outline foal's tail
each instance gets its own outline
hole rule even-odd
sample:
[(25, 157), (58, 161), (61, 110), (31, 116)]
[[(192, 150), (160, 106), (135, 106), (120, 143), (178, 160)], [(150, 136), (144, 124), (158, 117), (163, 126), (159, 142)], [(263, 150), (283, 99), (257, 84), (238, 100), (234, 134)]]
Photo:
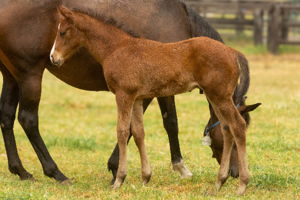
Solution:
[(242, 53), (238, 52), (236, 54), (237, 63), (239, 68), (239, 82), (236, 87), (233, 97), (235, 104), (241, 103), (248, 90), (250, 83), (250, 75), (249, 70), (248, 61), (244, 55)]

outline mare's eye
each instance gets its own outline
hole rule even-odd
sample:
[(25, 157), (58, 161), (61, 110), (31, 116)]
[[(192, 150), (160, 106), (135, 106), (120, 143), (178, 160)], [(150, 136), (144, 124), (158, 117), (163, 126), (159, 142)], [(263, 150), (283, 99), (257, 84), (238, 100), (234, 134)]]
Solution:
[(64, 36), (66, 33), (67, 32), (60, 32), (60, 36)]

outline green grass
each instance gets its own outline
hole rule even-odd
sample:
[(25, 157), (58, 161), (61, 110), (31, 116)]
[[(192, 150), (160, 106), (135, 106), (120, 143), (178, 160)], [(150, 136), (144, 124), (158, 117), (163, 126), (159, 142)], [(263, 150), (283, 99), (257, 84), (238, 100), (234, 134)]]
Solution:
[(176, 101), (179, 124), (181, 148), (185, 163), (194, 175), (192, 179), (182, 180), (178, 174), (173, 172), (171, 168), (168, 140), (163, 127), (159, 109), (156, 100), (151, 104), (144, 117), (147, 149), (153, 173), (152, 179), (146, 187), (142, 187), (139, 154), (132, 140), (128, 149), (128, 175), (122, 188), (117, 191), (110, 191), (111, 174), (107, 170), (106, 163), (116, 143), (116, 111), (114, 97), (111, 93), (103, 92), (90, 92), (78, 90), (63, 83), (47, 72), (44, 73), (43, 90), (39, 113), (41, 134), (50, 152), (60, 169), (69, 177), (74, 179), (72, 186), (63, 186), (44, 176), (39, 161), (23, 131), (16, 121), (15, 126), (15, 132), (19, 153), (25, 168), (34, 175), (36, 181), (20, 181), (18, 177), (9, 173), (3, 140), (0, 140), (0, 199), (300, 199), (300, 193), (300, 102), (300, 59), (298, 51), (291, 53), (287, 50), (278, 56), (273, 56), (248, 43), (229, 42), (229, 45), (239, 49), (247, 55), (251, 69), (251, 83), (247, 103), (253, 103), (262, 102), (262, 106), (252, 113), (252, 122), (247, 133), (247, 143), (248, 157), (251, 179), (244, 197), (239, 197), (235, 195), (238, 184), (238, 180), (230, 178), (220, 192), (216, 192), (214, 186), (219, 166), (215, 160), (211, 158), (212, 152), (208, 147), (202, 145), (202, 133), (209, 116), (207, 105), (204, 95), (199, 95), (197, 91), (176, 96)]

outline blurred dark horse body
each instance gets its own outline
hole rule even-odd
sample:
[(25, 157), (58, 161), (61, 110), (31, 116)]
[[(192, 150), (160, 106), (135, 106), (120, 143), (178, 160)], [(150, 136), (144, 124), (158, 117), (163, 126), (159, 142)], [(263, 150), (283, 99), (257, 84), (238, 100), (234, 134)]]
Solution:
[[(52, 177), (61, 182), (69, 179), (60, 171), (48, 152), (39, 132), (38, 125), (38, 109), (41, 92), (41, 84), (43, 73), (46, 68), (59, 79), (74, 87), (92, 91), (108, 91), (101, 67), (88, 53), (85, 49), (82, 49), (59, 69), (54, 67), (50, 64), (49, 55), (55, 36), (58, 24), (57, 6), (61, 3), (53, 0), (19, 0), (15, 1), (3, 0), (0, 3), (0, 68), (3, 75), (3, 86), (0, 105), (0, 122), (7, 154), (9, 170), (13, 173), (19, 175), (21, 179), (30, 179), (34, 177), (25, 170), (18, 155), (13, 130), (17, 105), (19, 105), (18, 119), (38, 156), (46, 176)], [(162, 42), (173, 42), (197, 36), (206, 36), (221, 41), (219, 34), (194, 12), (178, 1), (170, 0), (153, 0), (149, 1), (131, 0), (118, 1), (114, 0), (102, 2), (95, 0), (64, 0), (62, 4), (70, 8), (77, 8), (95, 11), (112, 18), (117, 21), (121, 29), (132, 34), (142, 37)], [(182, 176), (190, 176), (189, 172), (185, 167), (183, 163), (178, 140), (178, 128), (174, 97), (158, 98), (159, 105), (163, 116), (164, 125), (169, 137), (171, 153), (171, 158), (174, 170), (180, 171)], [(118, 163), (118, 148), (116, 147), (108, 163), (108, 168), (116, 175)], [(152, 99), (144, 101), (144, 110), (146, 109)], [(217, 131), (215, 139), (222, 138), (221, 132)], [(220, 146), (216, 147), (222, 150), (222, 142)], [(241, 92), (242, 97), (247, 89)], [(231, 153), (236, 155), (236, 150)]]

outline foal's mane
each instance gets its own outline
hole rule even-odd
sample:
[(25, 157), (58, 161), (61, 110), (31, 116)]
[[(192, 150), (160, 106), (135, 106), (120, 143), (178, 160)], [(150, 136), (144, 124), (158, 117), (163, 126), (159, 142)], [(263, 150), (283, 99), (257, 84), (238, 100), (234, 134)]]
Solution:
[(107, 24), (115, 26), (117, 28), (122, 30), (127, 33), (133, 37), (137, 38), (140, 37), (138, 33), (137, 33), (131, 29), (125, 26), (125, 24), (116, 20), (115, 18), (107, 16), (102, 13), (100, 13), (94, 10), (88, 8), (87, 7), (85, 11), (85, 8), (72, 8), (71, 10), (75, 12), (76, 12), (88, 15), (97, 19)]

